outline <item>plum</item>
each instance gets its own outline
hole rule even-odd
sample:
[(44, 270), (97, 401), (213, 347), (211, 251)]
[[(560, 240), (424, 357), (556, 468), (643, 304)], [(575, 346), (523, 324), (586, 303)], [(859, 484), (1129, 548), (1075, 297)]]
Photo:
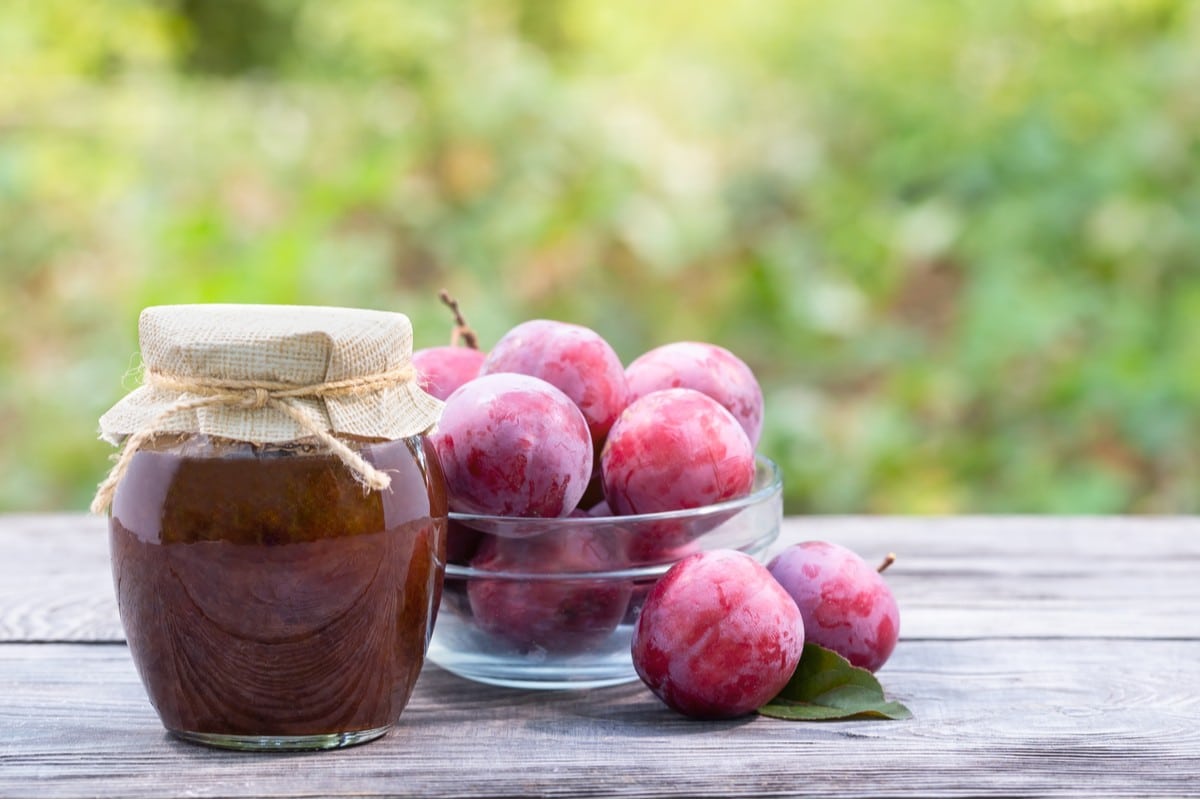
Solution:
[[(754, 452), (747, 436), (729, 412), (712, 399), (691, 389), (673, 389), (653, 393), (630, 404), (613, 427), (601, 456), (601, 474), (605, 498), (614, 515), (644, 514), (696, 508), (744, 496), (752, 489), (755, 472)], [(640, 526), (636, 541), (631, 546), (630, 555), (637, 563), (652, 563), (676, 559), (688, 553), (689, 543), (721, 520), (704, 518), (693, 520), (669, 519)]]
[(621, 361), (610, 345), (596, 332), (584, 326), (551, 320), (537, 319), (519, 324), (502, 336), (495, 344), (481, 367), (481, 375), (509, 372), (529, 375), (543, 379), (560, 389), (578, 405), (586, 420), (598, 454), (611, 427), (628, 402), (628, 391)]
[(462, 385), (478, 376), (480, 368), (486, 355), (483, 351), (467, 347), (439, 346), (417, 350), (413, 353), (412, 364), (419, 374), (418, 382), (427, 393), (441, 400), (446, 400), (452, 392)]
[(694, 554), (674, 564), (649, 592), (634, 628), (631, 649), (635, 670), (650, 689), (670, 707), (688, 716), (709, 719), (736, 717), (756, 709), (776, 696), (791, 678), (799, 662), (805, 639), (804, 623), (794, 602), (760, 562), (740, 551), (718, 549)]
[(532, 376), (505, 373), (481, 376), (456, 389), (448, 398), (436, 432), (431, 436), (445, 475), (451, 511), (467, 513), (535, 517), (564, 517), (578, 506), (593, 468), (592, 442), (583, 415), (572, 401), (553, 385)]
[(691, 388), (710, 396), (731, 412), (745, 431), (753, 446), (757, 446), (762, 431), (764, 402), (761, 389), (751, 369), (733, 353), (720, 346), (701, 342), (683, 341), (660, 346), (635, 359), (625, 370), (631, 402), (652, 392), (672, 388)]
[(482, 572), (514, 573), (522, 577), (479, 577), (470, 581), (467, 589), (473, 616), (479, 628), (523, 652), (542, 650), (553, 653), (582, 653), (606, 640), (624, 618), (633, 590), (633, 581), (616, 579), (561, 579), (557, 576), (617, 569), (624, 563), (623, 541), (620, 530), (572, 527), (568, 518), (560, 529), (528, 538), (486, 537), (470, 566)]
[(752, 488), (755, 472), (754, 448), (734, 417), (712, 398), (692, 389), (670, 389), (649, 394), (629, 405), (614, 425), (600, 459), (605, 498), (616, 514), (641, 514), (695, 508), (745, 495)]
[(808, 640), (841, 654), (854, 665), (875, 672), (886, 662), (893, 650), (899, 634), (899, 612), (894, 596), (879, 572), (855, 553), (842, 546), (822, 541), (807, 541), (790, 546), (772, 559), (768, 565), (769, 571), (795, 601), (803, 617)]

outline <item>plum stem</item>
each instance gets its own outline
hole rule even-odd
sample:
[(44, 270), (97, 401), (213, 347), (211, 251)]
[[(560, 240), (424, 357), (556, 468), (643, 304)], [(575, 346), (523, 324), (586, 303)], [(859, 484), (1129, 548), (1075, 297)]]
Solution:
[(479, 350), (477, 334), (466, 322), (460, 310), (457, 300), (443, 288), (439, 293), (440, 301), (451, 310), (454, 316), (455, 326), (453, 330), (451, 341), (451, 346), (457, 346), (461, 340), (469, 349)]
[(896, 555), (893, 553), (888, 553), (877, 569), (877, 573), (884, 573), (896, 560)]

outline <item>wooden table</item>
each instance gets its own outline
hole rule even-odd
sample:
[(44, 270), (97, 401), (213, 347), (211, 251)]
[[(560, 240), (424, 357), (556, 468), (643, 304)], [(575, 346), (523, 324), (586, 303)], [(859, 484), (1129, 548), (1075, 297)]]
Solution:
[(794, 518), (786, 521), (780, 544), (814, 537), (844, 543), (872, 560), (893, 549), (901, 558), (888, 574), (902, 611), (902, 640), (879, 676), (890, 696), (910, 706), (915, 719), (797, 724), (755, 717), (725, 722), (696, 722), (676, 716), (638, 683), (578, 693), (539, 693), (478, 686), (428, 665), (397, 728), (384, 739), (357, 748), (317, 754), (238, 754), (176, 742), (164, 733), (139, 683), (123, 639), (110, 582), (104, 521), (81, 515), (0, 516), (0, 796), (490, 795), (953, 795), (1200, 795), (1200, 518)]

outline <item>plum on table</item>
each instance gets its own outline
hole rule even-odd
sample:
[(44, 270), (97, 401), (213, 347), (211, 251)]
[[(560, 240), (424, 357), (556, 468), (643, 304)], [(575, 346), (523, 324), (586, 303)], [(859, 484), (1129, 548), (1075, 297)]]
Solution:
[(836, 544), (820, 541), (808, 541), (793, 545), (775, 556), (768, 564), (768, 570), (795, 601), (804, 619), (808, 640), (841, 654), (854, 665), (875, 672), (890, 658), (898, 638), (900, 621), (898, 607), (893, 594), (877, 568), (872, 567), (853, 551)]
[(797, 606), (763, 566), (749, 555), (734, 550), (712, 550), (688, 556), (671, 567), (648, 594), (634, 628), (631, 649), (635, 669), (649, 688), (667, 705), (685, 715), (700, 718), (727, 718), (749, 713), (775, 697), (792, 677), (803, 651), (806, 630)]

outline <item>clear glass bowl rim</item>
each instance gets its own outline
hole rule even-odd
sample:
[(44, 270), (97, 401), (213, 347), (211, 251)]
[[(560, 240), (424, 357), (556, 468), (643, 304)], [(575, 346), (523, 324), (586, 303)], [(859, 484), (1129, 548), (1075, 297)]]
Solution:
[(614, 524), (632, 525), (669, 520), (686, 519), (712, 513), (720, 513), (739, 510), (766, 500), (782, 491), (782, 473), (777, 463), (760, 453), (756, 457), (756, 472), (761, 469), (767, 471), (768, 479), (766, 484), (746, 495), (718, 503), (692, 508), (656, 513), (600, 517), (526, 517), (502, 516), (450, 511), (449, 519), (468, 525), (485, 522), (491, 525), (511, 524), (515, 527), (533, 527), (543, 523), (548, 527), (555, 527), (569, 521), (572, 527), (608, 527)]
[[(450, 512), (449, 517), (464, 524), (479, 523), (495, 526), (507, 523), (517, 527), (545, 526), (548, 533), (567, 524), (574, 530), (585, 528), (600, 530), (674, 520), (690, 520), (744, 510), (771, 501), (782, 494), (782, 473), (778, 465), (766, 456), (756, 455), (756, 481), (760, 470), (768, 476), (764, 485), (744, 496), (723, 502), (695, 508), (649, 514), (602, 517), (564, 517), (546, 518), (512, 517)], [(675, 561), (670, 560), (605, 571), (557, 572), (490, 571), (459, 564), (446, 564), (445, 572), (446, 579), (476, 579), (534, 581), (571, 581), (640, 579), (662, 575)], [(758, 536), (745, 544), (757, 547), (775, 538)]]

